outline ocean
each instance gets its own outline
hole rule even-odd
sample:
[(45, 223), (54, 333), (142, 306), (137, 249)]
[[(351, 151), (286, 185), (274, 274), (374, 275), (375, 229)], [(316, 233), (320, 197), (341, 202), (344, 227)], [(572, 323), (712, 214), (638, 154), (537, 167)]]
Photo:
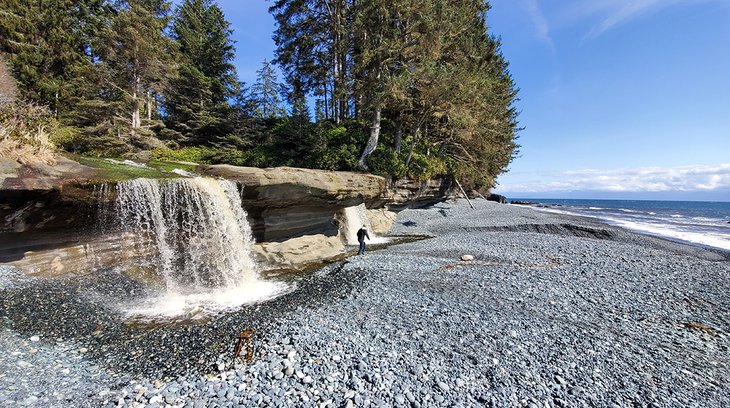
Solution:
[(730, 251), (730, 202), (667, 201), (621, 200), (554, 199), (533, 199), (525, 198), (512, 201), (525, 201), (547, 205), (540, 210), (597, 218), (609, 224), (623, 227), (638, 232), (682, 242)]

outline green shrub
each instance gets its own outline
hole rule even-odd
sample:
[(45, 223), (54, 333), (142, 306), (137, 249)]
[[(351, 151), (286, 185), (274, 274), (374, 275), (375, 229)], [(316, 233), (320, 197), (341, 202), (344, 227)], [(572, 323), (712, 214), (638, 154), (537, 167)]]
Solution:
[(370, 168), (373, 173), (384, 177), (400, 178), (406, 174), (407, 169), (405, 165), (405, 156), (408, 154), (403, 152), (399, 153), (390, 147), (381, 145), (372, 153), (368, 159), (368, 163)]
[(447, 174), (448, 170), (447, 163), (441, 158), (432, 155), (428, 155), (418, 151), (414, 151), (413, 155), (409, 164), (408, 175), (417, 180), (427, 180), (442, 175)]
[(179, 149), (159, 148), (151, 150), (151, 158), (162, 161), (167, 161), (190, 162), (204, 164), (212, 164), (217, 162), (216, 158), (220, 157), (220, 150), (208, 147), (192, 146)]
[(309, 149), (305, 157), (304, 163), (306, 167), (330, 170), (351, 171), (356, 170), (360, 151), (367, 137), (364, 129), (365, 125), (361, 122), (355, 121), (348, 121), (341, 124), (336, 124), (330, 121), (324, 121), (317, 124), (314, 134), (308, 140)]

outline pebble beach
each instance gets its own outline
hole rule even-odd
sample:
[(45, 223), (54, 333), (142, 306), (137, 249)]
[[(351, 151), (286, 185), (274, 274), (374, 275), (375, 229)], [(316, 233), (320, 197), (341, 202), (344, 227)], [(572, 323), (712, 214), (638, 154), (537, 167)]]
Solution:
[[(28, 278), (9, 266), (0, 266), (0, 406), (88, 407), (483, 407), (730, 407), (730, 253), (641, 235), (585, 218), (542, 212), (533, 208), (475, 200), (473, 210), (464, 199), (399, 212), (392, 235), (429, 236), (422, 240), (388, 246), (291, 278), (297, 289), (278, 298), (194, 324), (135, 326), (121, 321), (113, 301), (145, 288), (114, 270), (102, 271), (97, 275), (54, 279)], [(256, 330), (254, 360), (248, 363), (231, 358), (239, 332), (247, 328)]]

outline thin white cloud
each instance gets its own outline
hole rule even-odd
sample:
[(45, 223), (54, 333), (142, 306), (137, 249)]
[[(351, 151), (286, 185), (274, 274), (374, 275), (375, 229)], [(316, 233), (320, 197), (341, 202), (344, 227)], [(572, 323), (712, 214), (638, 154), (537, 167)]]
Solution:
[(567, 171), (553, 176), (551, 180), (532, 180), (503, 183), (499, 186), (499, 191), (524, 192), (562, 192), (585, 191), (626, 192), (655, 192), (730, 191), (730, 163), (713, 166), (703, 165), (664, 168), (660, 167), (628, 168), (607, 170), (589, 169)]
[(596, 38), (605, 32), (642, 16), (654, 13), (667, 8), (680, 5), (690, 5), (702, 3), (713, 3), (728, 6), (727, 0), (593, 0), (589, 1), (581, 0), (569, 0), (562, 3), (562, 7), (556, 10), (551, 19), (555, 25), (572, 24), (589, 18), (599, 20), (584, 37), (584, 41)]
[(550, 27), (547, 18), (541, 10), (539, 5), (538, 0), (522, 0), (520, 4), (530, 18), (536, 33), (538, 39), (548, 45), (554, 53), (555, 47), (550, 34)]
[(639, 16), (683, 1), (681, 0), (632, 0), (628, 1), (618, 1), (613, 3), (614, 9), (609, 11), (609, 15), (606, 17), (588, 33), (585, 39), (595, 38), (602, 33), (617, 25), (635, 18)]

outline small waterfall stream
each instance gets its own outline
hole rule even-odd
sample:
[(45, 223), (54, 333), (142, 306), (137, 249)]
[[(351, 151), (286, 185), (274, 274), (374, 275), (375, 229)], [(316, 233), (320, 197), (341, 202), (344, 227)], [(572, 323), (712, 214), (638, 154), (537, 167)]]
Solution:
[(368, 232), (370, 239), (365, 242), (369, 244), (378, 244), (391, 242), (388, 238), (377, 236), (373, 230), (371, 221), (368, 216), (365, 204), (361, 204), (359, 205), (345, 208), (344, 212), (345, 218), (345, 226), (344, 231), (347, 245), (358, 245), (357, 232), (361, 227), (365, 226)]
[(122, 252), (134, 251), (145, 255), (143, 268), (151, 271), (164, 282), (164, 291), (142, 302), (125, 308), (127, 316), (135, 319), (177, 317), (192, 318), (271, 298), (287, 290), (284, 284), (260, 280), (252, 254), (254, 242), (237, 186), (234, 182), (200, 177), (167, 180), (137, 179), (118, 183), (116, 189), (115, 213), (124, 236), (133, 239), (124, 239), (121, 244)]

